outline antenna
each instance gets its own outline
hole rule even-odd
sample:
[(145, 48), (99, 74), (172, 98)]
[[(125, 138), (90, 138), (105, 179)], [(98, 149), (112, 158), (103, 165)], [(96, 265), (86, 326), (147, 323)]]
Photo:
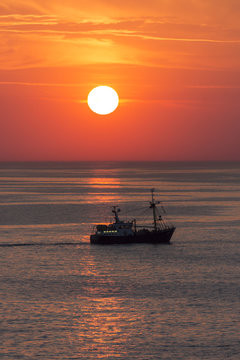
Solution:
[(112, 209), (113, 207), (112, 212), (113, 212), (115, 216), (114, 215), (115, 219), (115, 222), (118, 223), (120, 222), (118, 215), (119, 211), (120, 213), (120, 208), (119, 210), (118, 206), (113, 206)]
[(154, 193), (155, 189), (153, 188), (151, 189), (152, 197), (152, 202), (154, 202)]
[(152, 201), (150, 203), (150, 208), (152, 208), (153, 212), (154, 228), (156, 232), (157, 230), (157, 221), (156, 208), (156, 204), (157, 204), (161, 203), (159, 201), (155, 201), (154, 198), (154, 193), (155, 189), (153, 188), (151, 189), (152, 197)]

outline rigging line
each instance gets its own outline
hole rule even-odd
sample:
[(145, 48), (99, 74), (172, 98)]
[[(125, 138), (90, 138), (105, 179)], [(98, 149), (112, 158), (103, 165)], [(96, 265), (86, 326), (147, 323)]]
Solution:
[(164, 214), (166, 214), (166, 211), (163, 205), (161, 205), (161, 208)]
[(130, 210), (127, 212), (125, 213), (130, 216), (134, 216), (137, 217), (142, 216), (143, 213), (146, 212), (146, 207), (140, 207), (142, 208), (136, 207), (135, 207), (131, 209), (131, 212)]
[(152, 219), (151, 218), (150, 213), (148, 208), (146, 209), (145, 210), (142, 215), (141, 223), (149, 224), (149, 221), (150, 223)]
[(139, 212), (139, 216), (143, 216), (144, 214), (144, 216), (148, 214), (146, 213), (149, 213), (149, 208), (144, 208), (141, 212), (140, 214)]
[[(146, 206), (142, 206), (134, 205), (136, 206), (132, 206), (132, 209), (136, 210), (134, 209), (138, 210), (141, 210), (146, 208)], [(138, 202), (141, 203), (142, 205), (142, 202)], [(135, 203), (136, 205), (136, 202)]]

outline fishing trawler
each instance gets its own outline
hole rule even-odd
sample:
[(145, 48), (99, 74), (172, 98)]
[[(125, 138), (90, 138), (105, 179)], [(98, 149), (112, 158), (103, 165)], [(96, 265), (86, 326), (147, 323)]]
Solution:
[(153, 225), (149, 226), (138, 225), (135, 218), (134, 220), (127, 222), (119, 220), (119, 217), (120, 208), (114, 205), (112, 211), (114, 215), (115, 222), (108, 224), (100, 224), (96, 225), (94, 233), (90, 237), (90, 242), (93, 244), (99, 244), (103, 245), (108, 244), (115, 244), (138, 243), (147, 243), (166, 244), (170, 243), (171, 238), (175, 230), (174, 226), (167, 223), (158, 212), (157, 205), (161, 203), (154, 200), (154, 189), (151, 189), (151, 194), (150, 209), (152, 209), (153, 217)]

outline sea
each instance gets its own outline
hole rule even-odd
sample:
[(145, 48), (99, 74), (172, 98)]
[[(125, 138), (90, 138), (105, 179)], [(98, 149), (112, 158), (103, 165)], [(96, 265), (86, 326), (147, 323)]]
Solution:
[[(111, 360), (204, 359), (240, 359), (240, 162), (57, 162), (15, 163), (1, 162), (0, 167), (0, 360), (83, 360), (107, 359)], [(142, 244), (108, 245), (91, 245), (89, 239), (95, 224), (112, 222), (112, 206), (120, 206), (120, 219), (131, 221), (135, 217), (138, 223), (152, 222), (149, 206), (153, 187), (161, 211), (164, 206), (167, 221), (175, 225), (176, 229), (170, 245)]]

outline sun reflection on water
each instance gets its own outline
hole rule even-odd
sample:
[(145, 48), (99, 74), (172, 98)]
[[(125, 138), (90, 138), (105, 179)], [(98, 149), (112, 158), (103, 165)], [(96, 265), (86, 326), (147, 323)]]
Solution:
[(121, 186), (120, 179), (116, 178), (108, 178), (94, 177), (88, 179), (88, 184), (93, 188), (118, 188)]
[(137, 316), (136, 313), (129, 313), (124, 307), (121, 300), (115, 297), (99, 297), (94, 299), (89, 303), (84, 306), (81, 306), (81, 312), (83, 315), (78, 318), (74, 325), (76, 332), (78, 335), (78, 340), (86, 352), (93, 352), (97, 359), (106, 358), (106, 356), (114, 356), (118, 357), (119, 350), (123, 351), (123, 344), (129, 342), (128, 335), (130, 328), (134, 329), (134, 324), (137, 320)]

